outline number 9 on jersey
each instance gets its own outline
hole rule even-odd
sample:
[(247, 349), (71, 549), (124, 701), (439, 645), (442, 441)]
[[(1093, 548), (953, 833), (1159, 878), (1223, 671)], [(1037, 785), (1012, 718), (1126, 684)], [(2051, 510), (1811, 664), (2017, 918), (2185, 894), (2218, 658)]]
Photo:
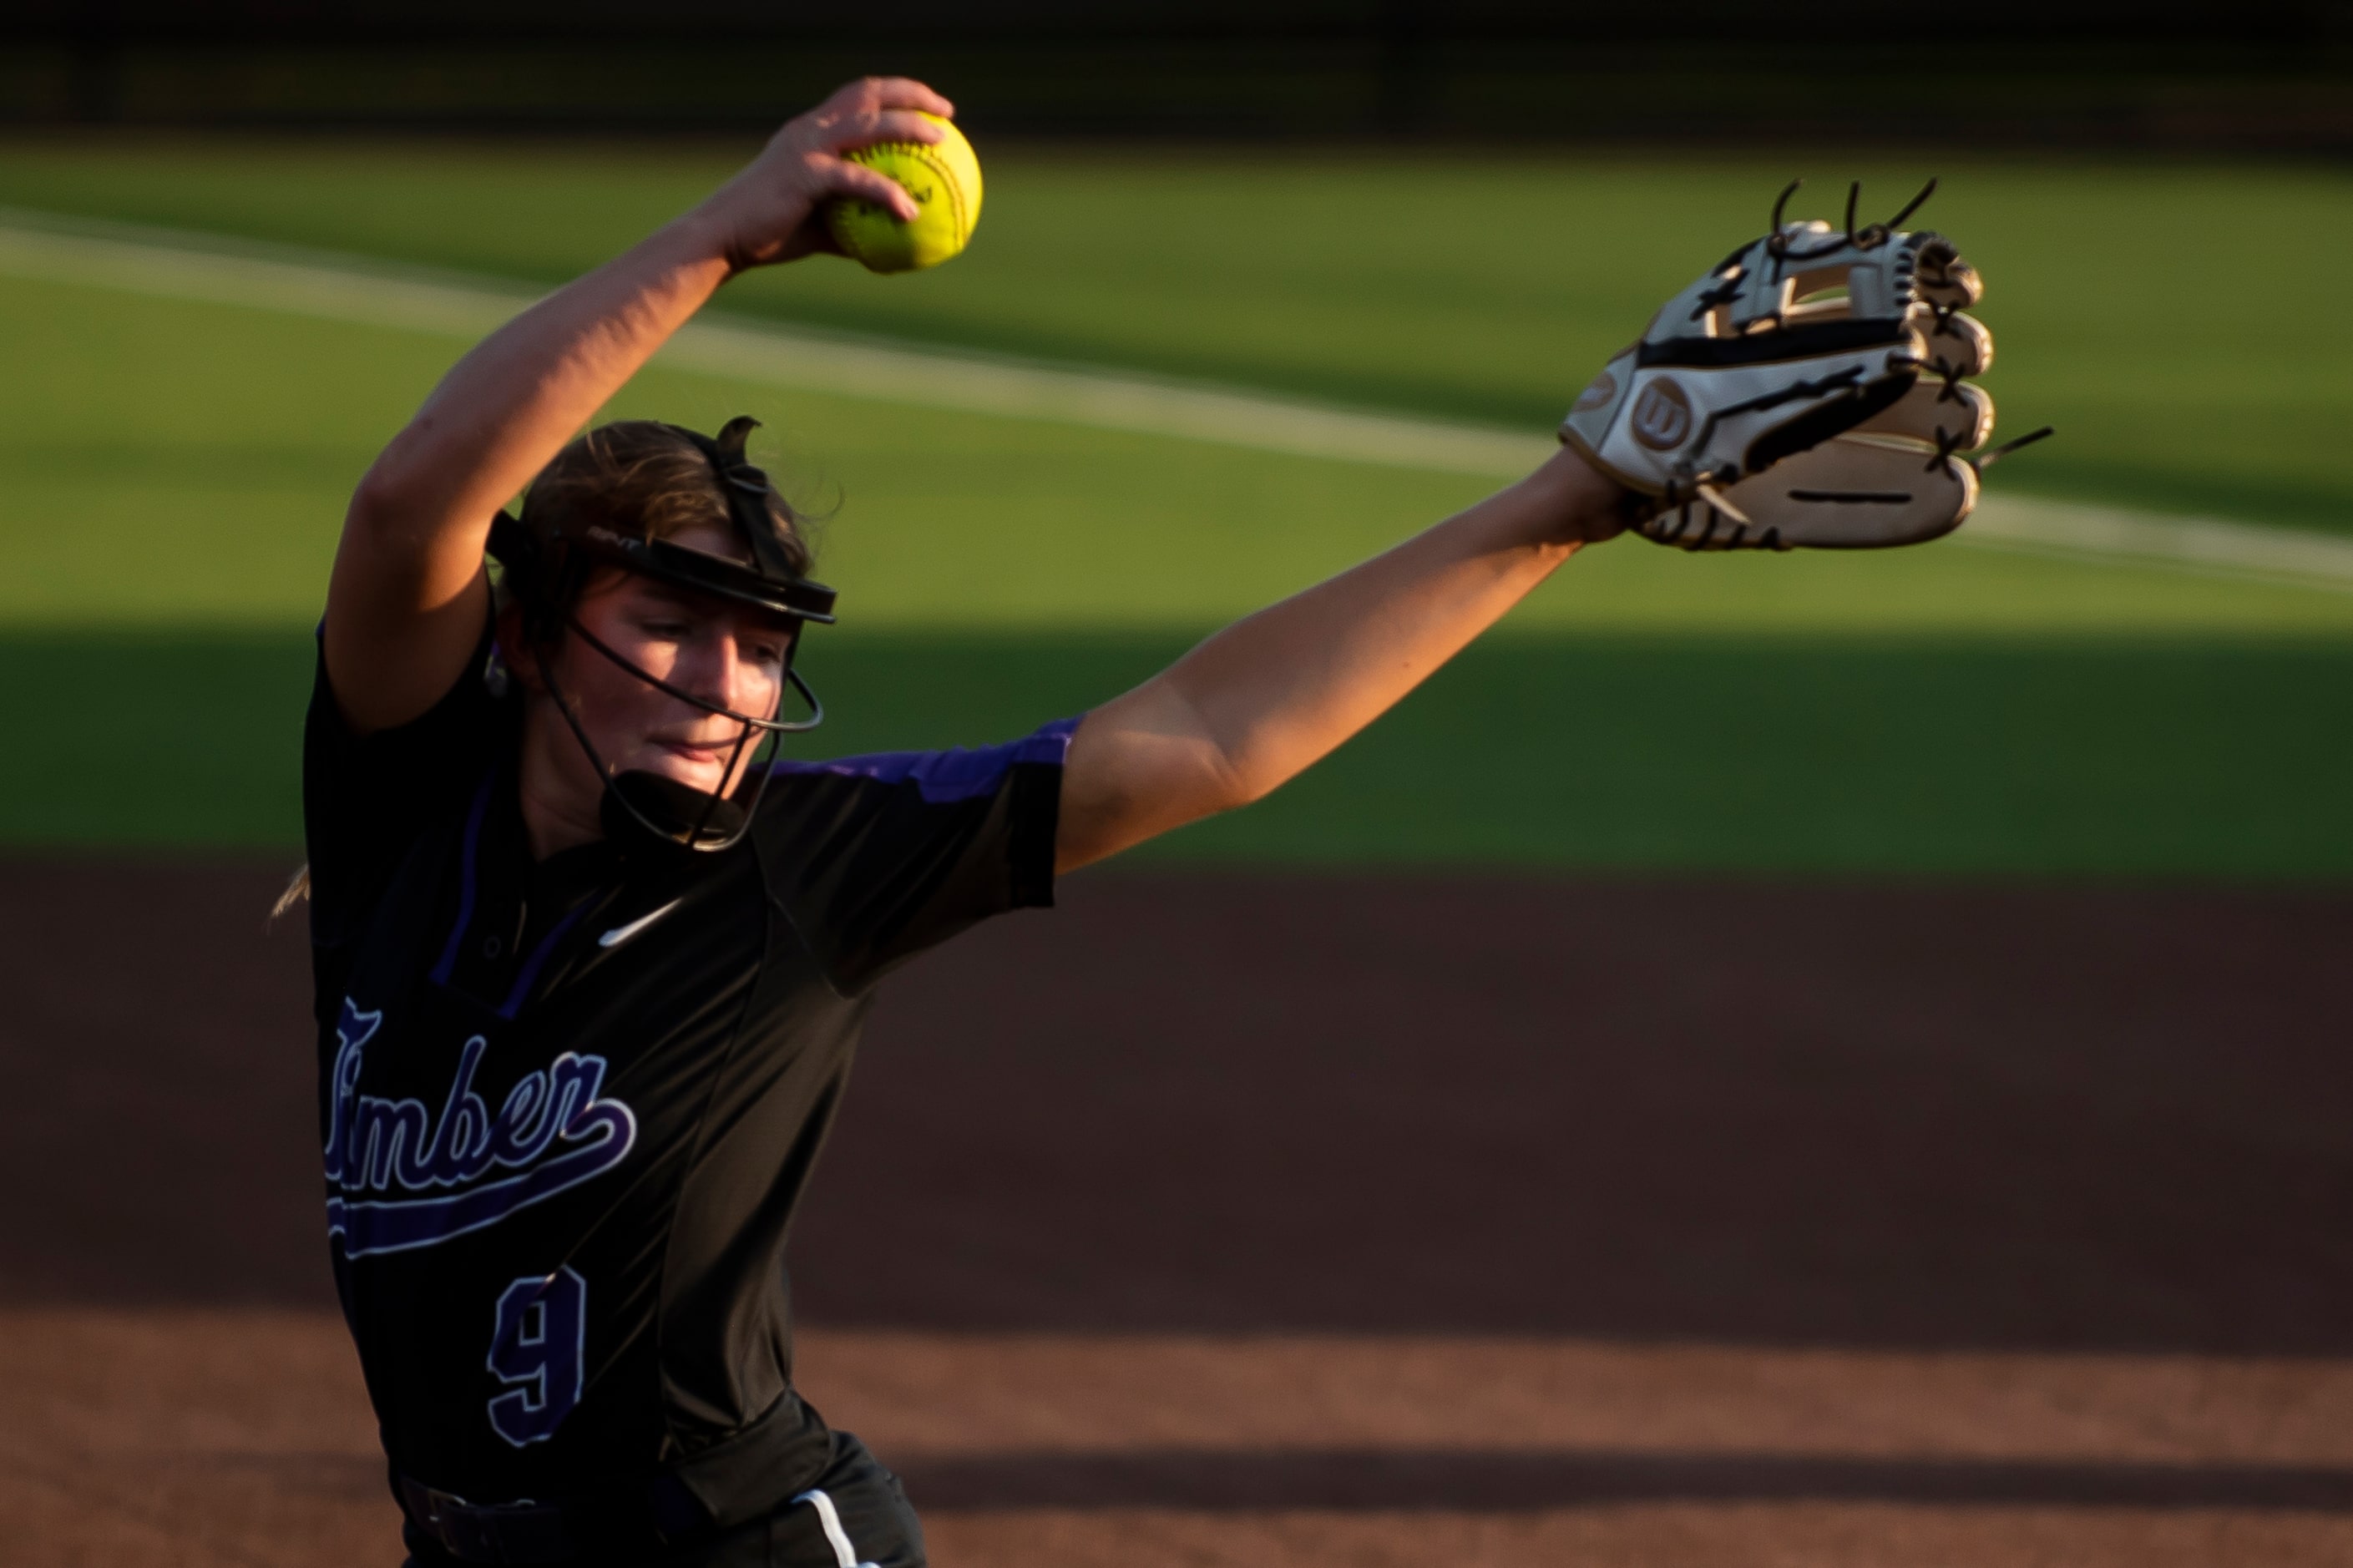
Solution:
[(504, 1441), (518, 1447), (550, 1437), (580, 1400), (585, 1367), (586, 1281), (568, 1265), (545, 1277), (526, 1277), (514, 1280), (499, 1298), (487, 1369), (510, 1388), (488, 1401), (491, 1426)]

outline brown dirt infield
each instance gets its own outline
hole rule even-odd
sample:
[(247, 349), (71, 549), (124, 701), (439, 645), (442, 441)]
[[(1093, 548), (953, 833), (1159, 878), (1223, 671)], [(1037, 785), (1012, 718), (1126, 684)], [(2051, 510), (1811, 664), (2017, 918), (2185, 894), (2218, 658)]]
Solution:
[[(1077, 879), (1060, 914), (999, 921), (894, 981), (796, 1249), (806, 1386), (906, 1473), (943, 1565), (1109, 1564), (2353, 1563), (2353, 1133), (2348, 1133), (2353, 898), (2339, 894), (1903, 889), (1161, 875)], [(19, 861), (0, 879), (0, 1560), (34, 1565), (396, 1562), (366, 1412), (324, 1288), (301, 940), (260, 923), (280, 868)]]

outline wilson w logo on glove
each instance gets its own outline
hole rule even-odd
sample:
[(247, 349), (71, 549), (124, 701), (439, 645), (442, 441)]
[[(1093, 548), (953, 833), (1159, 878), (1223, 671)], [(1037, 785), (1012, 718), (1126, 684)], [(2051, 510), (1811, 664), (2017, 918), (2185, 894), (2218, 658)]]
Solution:
[(1641, 445), (1655, 451), (1669, 452), (1679, 450), (1688, 439), (1694, 421), (1690, 398), (1673, 379), (1661, 375), (1646, 384), (1635, 400), (1630, 420), (1631, 431)]
[(1615, 357), (1573, 405), (1559, 435), (1642, 499), (1638, 531), (1657, 542), (1694, 549), (1891, 546), (1926, 541), (1952, 531), (1976, 505), (1978, 471), (2004, 453), (2050, 434), (2048, 427), (1991, 450), (1992, 399), (1968, 380), (1992, 363), (1992, 334), (1965, 310), (1982, 297), (1980, 279), (1943, 236), (1896, 228), (1935, 191), (1934, 180), (1889, 222), (1854, 228), (1858, 187), (1851, 189), (1843, 233), (1820, 220), (1782, 222), (1794, 181), (1775, 203), (1771, 233), (1745, 246), (1665, 305), (1640, 341)]

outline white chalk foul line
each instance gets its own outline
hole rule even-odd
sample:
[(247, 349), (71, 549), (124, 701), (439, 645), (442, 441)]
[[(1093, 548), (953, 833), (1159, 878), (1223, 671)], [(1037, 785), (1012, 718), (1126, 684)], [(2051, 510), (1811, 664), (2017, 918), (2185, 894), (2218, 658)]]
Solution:
[(2353, 591), (2353, 542), (2306, 531), (2256, 526), (2214, 519), (2158, 517), (2125, 510), (1989, 494), (1955, 540), (1985, 548), (2004, 548), (2053, 554), (2135, 558), (2216, 575)]
[[(707, 311), (674, 336), (659, 359), (671, 366), (791, 389), (1213, 442), (1295, 455), (1490, 477), (1525, 474), (1551, 450), (1551, 438), (1323, 405), (1230, 389), (812, 331)], [(271, 247), (227, 247), (202, 237), (108, 224), (61, 225), (47, 216), (0, 209), (0, 273), (171, 299), (235, 306), (471, 339), (491, 331), (536, 299), (539, 291), (506, 281)]]
[[(707, 311), (678, 334), (659, 357), (669, 365), (783, 388), (1206, 442), (1291, 455), (1503, 479), (1525, 473), (1553, 449), (1552, 437), (1352, 409), (1211, 385), (808, 331)], [(491, 331), (538, 297), (540, 290), (507, 280), (196, 235), (0, 208), (0, 275), (470, 339)], [(1955, 542), (2090, 558), (2137, 559), (2209, 574), (2353, 590), (2353, 541), (2218, 520), (2167, 518), (2116, 509), (1990, 495)]]
[(475, 338), (497, 327), (538, 296), (539, 290), (491, 279), (373, 266), (349, 258), (257, 246), (229, 247), (195, 236), (111, 224), (53, 227), (48, 216), (0, 208), (0, 272), (22, 279), (100, 288), (157, 298), (223, 305), (461, 338)]

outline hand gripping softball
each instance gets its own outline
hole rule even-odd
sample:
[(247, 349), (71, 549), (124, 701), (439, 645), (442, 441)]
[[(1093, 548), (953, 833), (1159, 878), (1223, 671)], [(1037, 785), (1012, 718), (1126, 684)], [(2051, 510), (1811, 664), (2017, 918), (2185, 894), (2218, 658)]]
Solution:
[(1636, 495), (1637, 531), (1657, 542), (1691, 549), (1869, 548), (1919, 542), (1951, 531), (1976, 505), (1978, 470), (2004, 452), (2050, 433), (2047, 428), (1988, 452), (1994, 417), (1990, 396), (1968, 381), (1992, 363), (1992, 335), (1964, 310), (1982, 297), (1979, 278), (1943, 236), (1895, 228), (1935, 190), (1934, 180), (1893, 220), (1855, 230), (1852, 190), (1843, 233), (1820, 221), (1781, 222), (1794, 182), (1775, 205), (1772, 232), (1736, 251), (1663, 307), (1640, 342), (1613, 359), (1572, 406), (1559, 434)]

